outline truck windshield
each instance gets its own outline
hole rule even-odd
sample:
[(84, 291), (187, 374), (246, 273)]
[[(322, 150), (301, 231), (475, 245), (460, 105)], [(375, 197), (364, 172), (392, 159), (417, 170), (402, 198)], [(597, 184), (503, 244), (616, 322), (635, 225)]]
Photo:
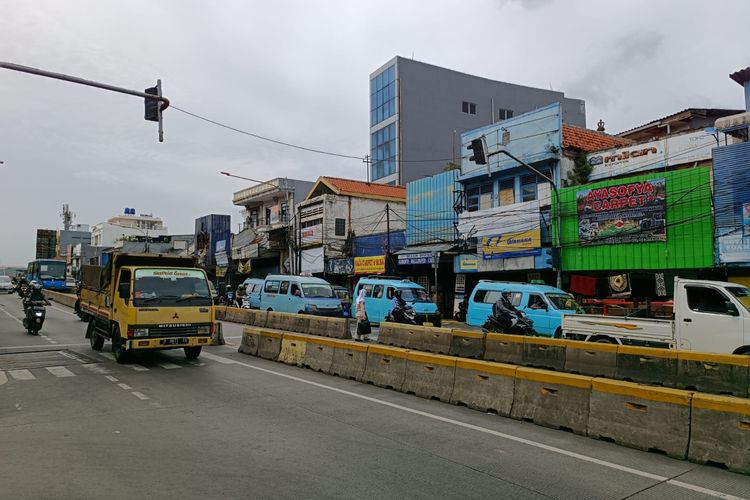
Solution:
[(581, 311), (580, 307), (573, 298), (566, 294), (558, 293), (547, 293), (546, 296), (550, 301), (555, 308), (559, 310), (572, 310)]
[(408, 302), (430, 302), (429, 297), (424, 289), (418, 288), (399, 288), (403, 299)]
[(305, 298), (335, 298), (333, 290), (331, 286), (326, 284), (302, 284), (302, 290)]
[(727, 289), (733, 295), (741, 302), (744, 307), (750, 311), (750, 289), (743, 287), (727, 287)]
[(204, 274), (200, 270), (192, 269), (179, 269), (162, 268), (158, 269), (136, 269), (133, 292), (134, 304), (137, 307), (147, 304), (158, 305), (207, 306), (212, 304), (211, 294)]

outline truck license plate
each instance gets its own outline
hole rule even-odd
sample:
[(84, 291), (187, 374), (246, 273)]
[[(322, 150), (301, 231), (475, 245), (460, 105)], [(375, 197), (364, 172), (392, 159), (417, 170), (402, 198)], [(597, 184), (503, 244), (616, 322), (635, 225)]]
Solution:
[(161, 339), (160, 341), (160, 345), (174, 345), (187, 344), (190, 340), (186, 338), (169, 338), (167, 339)]

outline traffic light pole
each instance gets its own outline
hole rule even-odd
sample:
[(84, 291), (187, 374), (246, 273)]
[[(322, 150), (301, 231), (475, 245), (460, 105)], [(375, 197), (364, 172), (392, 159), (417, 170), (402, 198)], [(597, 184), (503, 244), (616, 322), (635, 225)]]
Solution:
[[(161, 81), (157, 80), (158, 95), (150, 94), (125, 88), (85, 79), (73, 76), (48, 71), (12, 63), (0, 61), (0, 68), (31, 74), (88, 86), (110, 91), (126, 94), (150, 100), (155, 100), (162, 103), (160, 110), (162, 113), (170, 104), (170, 100), (161, 95)], [(159, 141), (163, 143), (163, 132), (161, 118), (159, 116)]]
[(548, 181), (551, 185), (554, 191), (556, 204), (556, 217), (555, 244), (558, 250), (559, 256), (557, 270), (556, 285), (560, 290), (562, 286), (561, 263), (562, 250), (560, 241), (561, 223), (561, 204), (558, 190), (555, 180), (544, 174), (537, 169), (516, 157), (507, 151), (503, 150), (498, 150), (498, 151), (487, 154), (487, 158), (500, 154), (503, 154), (517, 162), (540, 177)]

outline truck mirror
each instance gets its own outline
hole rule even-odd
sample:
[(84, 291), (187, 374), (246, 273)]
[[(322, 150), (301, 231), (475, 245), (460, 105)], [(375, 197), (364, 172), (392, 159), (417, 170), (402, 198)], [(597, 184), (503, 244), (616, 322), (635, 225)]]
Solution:
[(727, 311), (728, 314), (734, 316), (739, 316), (739, 312), (735, 305), (730, 301), (726, 301), (725, 303)]
[(130, 298), (130, 283), (128, 282), (121, 282), (119, 285), (118, 289), (118, 293), (122, 299), (127, 300)]

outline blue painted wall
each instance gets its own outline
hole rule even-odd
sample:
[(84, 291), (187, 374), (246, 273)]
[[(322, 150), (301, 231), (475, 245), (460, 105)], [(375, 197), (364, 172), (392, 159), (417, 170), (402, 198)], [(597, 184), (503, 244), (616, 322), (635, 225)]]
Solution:
[(406, 245), (416, 245), (425, 243), (452, 242), (456, 239), (454, 224), (458, 219), (453, 206), (456, 195), (462, 188), (457, 182), (459, 170), (452, 170), (414, 181), (407, 184), (406, 220)]
[[(354, 239), (354, 248), (353, 253), (355, 257), (363, 257), (384, 255), (388, 237), (385, 233), (378, 234), (356, 237)], [(390, 233), (390, 248), (392, 253), (405, 247), (405, 235), (404, 231), (394, 231)]]

